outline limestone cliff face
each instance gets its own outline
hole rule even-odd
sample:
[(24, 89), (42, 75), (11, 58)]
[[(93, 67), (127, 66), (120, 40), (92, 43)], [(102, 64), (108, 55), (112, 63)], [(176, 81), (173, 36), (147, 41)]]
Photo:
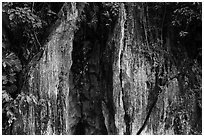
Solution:
[(45, 44), (43, 54), (41, 58), (37, 64), (31, 65), (30, 68), (28, 85), (24, 85), (29, 87), (28, 90), (25, 86), (24, 90), (24, 94), (28, 94), (28, 96), (36, 96), (36, 103), (28, 104), (29, 108), (26, 112), (22, 112), (23, 117), (24, 121), (24, 132), (28, 134), (72, 134), (71, 125), (75, 122), (72, 118), (75, 112), (74, 109), (70, 109), (72, 106), (69, 101), (74, 99), (69, 97), (70, 93), (70, 85), (69, 78), (70, 70), (72, 63), (72, 57), (71, 55), (73, 46), (73, 42), (76, 21), (78, 18), (78, 10), (76, 7), (76, 3), (68, 3), (63, 6), (64, 11), (61, 19), (56, 22), (53, 26), (52, 31)]
[[(141, 29), (146, 23), (137, 21), (145, 16), (142, 10), (142, 5), (138, 4), (127, 4), (125, 5), (121, 4), (118, 23), (115, 29), (113, 38), (115, 51), (114, 50), (113, 73), (113, 96), (115, 111), (115, 123), (117, 130), (117, 134), (136, 134), (145, 123), (144, 129), (142, 130), (141, 134), (192, 134), (195, 120), (192, 115), (197, 115), (198, 110), (195, 106), (196, 98), (196, 94), (189, 90), (189, 85), (183, 85), (181, 76), (177, 74), (180, 72), (174, 65), (170, 66), (170, 59), (166, 58), (165, 54), (154, 54), (147, 41), (142, 38), (146, 36), (145, 30)], [(168, 81), (162, 84), (162, 80), (167, 77)], [(148, 119), (145, 118), (149, 115)], [(152, 43), (155, 41), (149, 41)], [(172, 44), (167, 46), (173, 46)]]
[[(152, 134), (193, 134), (195, 126), (199, 128), (200, 124), (194, 124), (199, 121), (201, 104), (198, 100), (198, 95), (189, 88), (189, 80), (183, 76), (179, 67), (172, 63), (170, 56), (171, 52), (169, 48), (165, 48), (168, 53), (158, 50), (164, 45), (171, 48), (171, 38), (169, 35), (165, 43), (159, 42), (157, 38), (150, 37), (150, 34), (156, 34), (157, 29), (153, 29), (148, 33), (145, 28), (148, 21), (145, 17), (144, 6), (140, 3), (119, 3), (119, 14), (116, 22), (113, 28), (108, 29), (103, 26), (98, 25), (99, 29), (93, 30), (84, 23), (79, 14), (79, 10), (75, 3), (66, 3), (64, 7), (62, 19), (58, 20), (53, 27), (52, 32), (46, 41), (44, 51), (39, 61), (30, 66), (29, 76), (27, 85), (24, 86), (22, 94), (25, 94), (33, 100), (31, 104), (22, 103), (20, 108), (24, 123), (23, 129), (26, 134), (81, 134), (85, 135), (92, 134), (117, 134), (121, 135)], [(90, 14), (85, 7), (84, 11), (87, 17)], [(98, 8), (99, 12), (103, 9)], [(184, 80), (188, 81), (185, 84)]]

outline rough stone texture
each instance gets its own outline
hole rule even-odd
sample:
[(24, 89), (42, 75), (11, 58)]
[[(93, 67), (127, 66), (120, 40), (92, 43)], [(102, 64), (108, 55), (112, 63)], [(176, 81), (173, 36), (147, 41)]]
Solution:
[[(157, 98), (157, 101), (151, 112), (150, 117), (147, 122), (147, 124), (141, 134), (192, 134), (193, 124), (197, 120), (190, 118), (194, 115), (196, 115), (196, 106), (195, 108), (196, 97), (193, 92), (189, 91), (188, 89), (190, 85), (186, 85), (181, 83), (184, 79), (179, 80), (180, 77), (174, 78), (169, 80), (168, 83), (163, 86), (158, 86), (156, 70), (156, 66), (159, 66), (158, 70), (160, 74), (163, 67), (164, 69), (165, 59), (167, 64), (171, 61), (165, 58), (161, 53), (157, 60), (160, 59), (159, 65), (151, 54), (151, 50), (147, 47), (150, 46), (140, 37), (143, 37), (142, 23), (137, 20), (141, 19), (144, 16), (142, 10), (141, 6), (138, 2), (137, 4), (127, 4), (126, 7), (122, 4), (121, 5), (118, 24), (115, 30), (113, 39), (115, 42), (115, 50), (113, 68), (113, 94), (115, 110), (115, 123), (117, 130), (117, 134), (133, 134), (135, 135), (142, 126), (144, 122), (151, 105)], [(175, 76), (178, 72), (177, 67), (169, 65), (164, 71), (165, 74), (170, 74), (170, 77)], [(161, 93), (159, 93), (160, 87), (161, 89)]]
[(125, 133), (126, 129), (126, 125), (124, 123), (124, 116), (125, 114), (123, 104), (124, 106), (122, 88), (124, 88), (120, 86), (123, 86), (123, 81), (121, 81), (122, 73), (122, 68), (121, 61), (122, 63), (122, 58), (121, 58), (124, 51), (123, 52), (124, 46), (123, 42), (124, 40), (124, 24), (126, 17), (125, 13), (124, 6), (125, 5), (121, 4), (121, 9), (119, 15), (119, 22), (115, 29), (115, 34), (114, 39), (118, 40), (116, 41), (116, 45), (117, 45), (114, 55), (113, 70), (113, 99), (115, 107), (115, 123), (117, 130), (118, 134), (122, 134)]
[(74, 112), (74, 109), (70, 110), (71, 105), (69, 101), (74, 99), (69, 96), (69, 78), (70, 70), (72, 63), (71, 53), (72, 51), (72, 40), (73, 42), (76, 21), (78, 17), (78, 9), (76, 9), (76, 3), (66, 3), (63, 8), (62, 13), (62, 18), (56, 22), (53, 26), (52, 31), (47, 40), (44, 46), (45, 50), (39, 62), (31, 67), (29, 74), (30, 77), (28, 82), (29, 86), (28, 85), (29, 89), (24, 89), (24, 93), (28, 96), (34, 95), (36, 98), (36, 102), (29, 105), (28, 111), (22, 114), (24, 121), (24, 132), (28, 134), (72, 134), (71, 126), (75, 121), (72, 120), (72, 116)]
[[(140, 3), (121, 3), (120, 5), (118, 21), (113, 32), (108, 34), (108, 39), (105, 46), (101, 41), (96, 40), (80, 42), (80, 41), (73, 43), (76, 20), (79, 18), (75, 3), (69, 3), (64, 6), (66, 14), (62, 14), (63, 19), (58, 21), (54, 26), (53, 30), (45, 44), (45, 50), (39, 62), (31, 67), (29, 75), (28, 89), (24, 88), (24, 93), (31, 98), (33, 95), (37, 98), (31, 104), (22, 103), (21, 109), (24, 121), (24, 132), (28, 134), (115, 134), (121, 135), (126, 134), (135, 135), (143, 125), (147, 115), (151, 111), (150, 116), (141, 134), (192, 134), (194, 128), (202, 124), (194, 124), (200, 120), (200, 109), (197, 95), (189, 89), (189, 85), (184, 83), (184, 77), (180, 76), (170, 79), (172, 77), (178, 74), (178, 68), (171, 64), (171, 60), (166, 58), (164, 54), (154, 54), (152, 48), (145, 39), (147, 35), (142, 26), (146, 24), (142, 21), (144, 14), (142, 7)], [(159, 82), (160, 73), (168, 74), (169, 81), (163, 86)], [(88, 56), (84, 52), (86, 48), (92, 48)], [(171, 47), (171, 36), (166, 45)], [(77, 58), (73, 59), (74, 54), (78, 54)], [(152, 44), (158, 40), (152, 39)]]

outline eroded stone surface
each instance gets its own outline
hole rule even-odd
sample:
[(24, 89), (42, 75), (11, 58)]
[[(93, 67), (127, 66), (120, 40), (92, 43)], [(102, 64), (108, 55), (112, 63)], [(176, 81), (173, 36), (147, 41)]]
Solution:
[[(72, 10), (67, 14), (67, 20), (62, 20), (56, 25), (54, 30), (45, 46), (45, 51), (40, 62), (31, 69), (29, 81), (29, 94), (33, 94), (37, 97), (38, 103), (29, 106), (28, 112), (24, 112), (23, 116), (25, 120), (25, 131), (29, 134), (120, 134), (118, 135), (130, 134), (135, 135), (143, 125), (148, 114), (150, 114), (146, 124), (140, 134), (191, 134), (193, 126), (199, 126), (194, 122), (199, 120), (200, 114), (196, 114), (200, 108), (197, 99), (197, 95), (190, 91), (182, 80), (184, 78), (179, 76), (169, 80), (166, 84), (162, 85), (159, 79), (162, 73), (169, 74), (169, 78), (178, 74), (178, 70), (174, 65), (170, 65), (170, 60), (166, 59), (164, 55), (154, 55), (150, 46), (143, 38), (145, 33), (142, 27), (143, 24), (139, 21), (144, 15), (140, 3), (121, 3), (120, 6), (118, 21), (113, 32), (108, 34), (108, 39), (105, 45), (103, 40), (98, 40), (74, 41), (74, 25), (78, 17), (78, 12), (74, 3), (70, 4)], [(160, 64), (156, 61), (160, 59)], [(167, 68), (163, 67), (167, 64)]]
[(73, 101), (73, 97), (68, 96), (71, 94), (69, 88), (70, 87), (69, 78), (70, 69), (72, 64), (72, 59), (71, 54), (72, 50), (75, 27), (73, 24), (75, 24), (78, 17), (78, 12), (76, 8), (76, 3), (66, 3), (63, 8), (71, 8), (71, 11), (67, 11), (67, 16), (56, 22), (52, 29), (53, 30), (48, 39), (44, 47), (45, 49), (41, 59), (30, 71), (29, 88), (30, 86), (29, 93), (25, 90), (26, 94), (34, 94), (38, 100), (39, 104), (33, 104), (33, 106), (30, 106), (29, 111), (24, 115), (26, 119), (30, 120), (25, 123), (25, 129), (28, 134), (72, 134), (71, 125), (76, 122), (72, 118), (75, 113), (76, 106), (75, 109), (70, 110), (72, 103), (70, 104), (69, 100)]

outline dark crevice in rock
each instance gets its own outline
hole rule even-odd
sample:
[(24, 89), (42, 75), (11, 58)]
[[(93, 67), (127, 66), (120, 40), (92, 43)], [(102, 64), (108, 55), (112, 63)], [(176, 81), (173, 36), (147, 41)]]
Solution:
[(115, 123), (115, 111), (113, 99), (113, 65), (112, 67), (113, 61), (113, 54), (111, 53), (114, 53), (114, 46), (111, 45), (115, 43), (114, 42), (112, 39), (112, 34), (109, 33), (109, 37), (105, 43), (106, 47), (103, 47), (102, 52), (102, 58), (100, 66), (101, 66), (101, 71), (100, 75), (101, 83), (101, 89), (104, 93), (102, 104), (103, 107), (102, 110), (104, 114), (105, 121), (107, 122), (106, 125), (106, 129), (107, 127), (108, 134), (113, 135), (117, 134)]
[(148, 100), (147, 113), (146, 117), (140, 129), (138, 130), (137, 135), (140, 135), (141, 133), (144, 129), (147, 124), (148, 121), (152, 112), (152, 111), (156, 104), (158, 99), (158, 97), (162, 90), (161, 89), (159, 86), (159, 67), (158, 65), (155, 69), (156, 73), (155, 71), (155, 85), (151, 92), (150, 92)]
[(74, 133), (74, 135), (85, 135), (86, 132), (85, 129), (87, 125), (86, 124), (88, 123), (86, 123), (81, 120), (77, 123)]
[[(103, 12), (103, 8), (101, 3), (93, 3), (85, 6), (84, 14), (87, 18), (86, 22), (82, 20), (78, 23), (78, 27), (79, 26), (74, 38), (73, 43), (72, 59), (73, 63), (71, 69), (73, 76), (73, 85), (74, 89), (69, 92), (76, 92), (77, 100), (74, 107), (79, 106), (80, 110), (79, 109), (77, 113), (81, 116), (76, 119), (77, 122), (73, 124), (73, 130), (74, 130), (73, 134), (85, 135), (90, 134), (108, 134), (108, 128), (105, 122), (106, 116), (103, 115), (102, 111), (102, 100), (108, 100), (108, 109), (110, 112), (106, 115), (110, 115), (112, 119), (110, 125), (114, 124), (114, 122), (113, 103), (111, 102), (113, 99), (112, 95), (110, 95), (113, 91), (112, 90), (112, 61), (110, 62), (104, 61), (106, 51), (108, 56), (111, 56), (113, 50), (107, 50), (107, 42), (112, 28), (105, 28), (105, 22), (103, 21), (102, 14), (98, 14)], [(87, 20), (89, 22), (91, 11), (98, 7), (99, 12), (95, 14), (99, 24), (94, 27), (88, 25)], [(109, 95), (106, 97), (104, 97), (104, 93)], [(107, 59), (110, 60), (110, 58)]]
[(150, 107), (146, 117), (141, 127), (137, 133), (136, 135), (140, 135), (141, 133), (144, 129), (147, 124), (148, 120), (150, 117), (151, 113), (153, 109), (156, 104), (157, 100), (157, 98), (156, 98)]

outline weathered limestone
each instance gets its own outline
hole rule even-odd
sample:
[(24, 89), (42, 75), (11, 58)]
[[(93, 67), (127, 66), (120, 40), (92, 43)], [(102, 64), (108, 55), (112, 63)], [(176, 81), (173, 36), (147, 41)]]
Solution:
[[(177, 69), (174, 65), (167, 68), (163, 67), (166, 65), (163, 61), (170, 62), (170, 59), (165, 58), (162, 54), (155, 60), (152, 55), (152, 51), (148, 48), (148, 43), (141, 37), (145, 37), (143, 28), (144, 22), (140, 21), (144, 15), (142, 7), (139, 3), (127, 3), (125, 6), (121, 4), (118, 23), (116, 26), (113, 38), (115, 51), (113, 65), (113, 94), (115, 110), (115, 123), (117, 130), (117, 134), (136, 134), (142, 126), (154, 101), (156, 101), (156, 103), (152, 110), (145, 126), (141, 133), (142, 134), (192, 134), (193, 122), (192, 115), (196, 115), (197, 110), (194, 103), (196, 95), (192, 92), (192, 95), (188, 95), (191, 91), (189, 91), (189, 85), (180, 84), (184, 81), (184, 79), (180, 80)], [(161, 86), (159, 79), (163, 74), (170, 74), (166, 77), (170, 80), (166, 84)], [(175, 76), (177, 77), (171, 79), (171, 77)], [(158, 59), (160, 62), (156, 63)], [(157, 67), (158, 69), (158, 75), (157, 72)]]
[[(143, 27), (145, 24), (142, 20), (145, 15), (142, 7), (140, 3), (120, 3), (118, 21), (112, 33), (107, 34), (109, 37), (105, 45), (99, 40), (92, 40), (74, 43), (74, 33), (76, 29), (76, 21), (79, 19), (78, 10), (75, 3), (66, 3), (63, 8), (68, 12), (62, 14), (63, 19), (56, 22), (50, 35), (45, 44), (45, 50), (39, 62), (31, 67), (29, 74), (28, 89), (24, 87), (24, 93), (30, 97), (35, 96), (33, 103), (27, 104), (23, 102), (21, 108), (24, 121), (24, 132), (28, 134), (102, 134), (136, 135), (145, 122), (144, 129), (141, 130), (141, 134), (191, 134), (193, 126), (198, 126), (195, 123), (200, 115), (195, 113), (199, 112), (197, 105), (197, 95), (188, 88), (188, 84), (185, 85), (183, 77), (179, 75), (178, 69), (175, 65), (170, 63), (170, 59), (166, 58), (164, 54), (158, 54), (154, 49), (158, 48), (160, 43), (156, 43), (156, 45), (150, 45), (146, 38), (147, 34)], [(79, 52), (77, 58), (73, 59), (73, 46), (80, 46), (75, 49), (75, 53)], [(167, 78), (167, 82), (162, 85), (161, 78), (162, 76)], [(170, 38), (166, 45), (170, 46)], [(85, 53), (92, 50), (89, 54)], [(79, 66), (82, 67), (76, 71)], [(152, 43), (158, 40), (153, 40)]]
[(74, 112), (74, 109), (70, 110), (70, 104), (69, 100), (73, 101), (72, 97), (69, 97), (70, 93), (69, 88), (70, 88), (69, 79), (70, 70), (72, 63), (72, 59), (71, 55), (72, 49), (73, 44), (74, 32), (76, 28), (76, 21), (78, 18), (78, 10), (76, 7), (76, 3), (65, 3), (63, 7), (62, 13), (62, 18), (58, 20), (54, 26), (53, 25), (52, 31), (44, 45), (45, 50), (40, 61), (31, 68), (29, 74), (30, 78), (28, 83), (29, 85), (29, 89), (23, 93), (30, 95), (29, 96), (33, 95), (37, 98), (37, 102), (33, 104), (29, 104), (29, 108), (27, 112), (23, 115), (25, 123), (24, 124), (24, 129), (27, 134), (72, 134), (71, 127), (75, 121), (73, 121), (72, 116)]

